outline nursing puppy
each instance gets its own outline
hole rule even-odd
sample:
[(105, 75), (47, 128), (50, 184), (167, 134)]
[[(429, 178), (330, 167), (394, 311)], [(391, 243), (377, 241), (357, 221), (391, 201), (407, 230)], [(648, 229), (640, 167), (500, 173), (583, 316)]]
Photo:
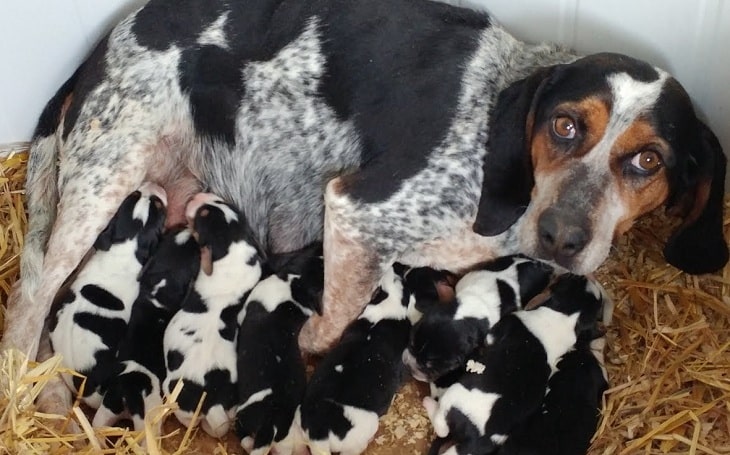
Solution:
[(303, 257), (296, 260), (303, 266), (296, 270), (281, 271), (262, 280), (253, 288), (244, 306), (238, 339), (238, 388), (240, 405), (236, 414), (236, 432), (246, 450), (252, 454), (266, 454), (273, 450), (279, 455), (290, 454), (296, 448), (306, 450), (296, 425), (292, 428), (296, 411), (302, 401), (306, 385), (305, 365), (300, 352), (297, 337), (304, 322), (315, 312), (319, 312), (324, 281), (323, 261), (320, 244), (317, 248), (302, 252)]
[[(94, 243), (95, 251), (72, 282), (56, 297), (49, 322), (50, 338), (54, 352), (63, 355), (62, 365), (86, 376), (82, 396), (84, 403), (94, 408), (99, 408), (104, 388), (111, 374), (111, 368), (116, 362), (117, 349), (126, 332), (133, 303), (139, 292), (138, 274), (156, 246), (165, 221), (166, 194), (158, 185), (146, 183), (126, 198), (108, 225)], [(80, 377), (63, 374), (64, 380), (74, 393), (78, 392), (84, 380)]]
[(363, 452), (378, 429), (378, 420), (388, 409), (405, 376), (405, 368), (401, 360), (402, 352), (406, 345), (411, 324), (408, 318), (408, 308), (416, 302), (404, 288), (402, 279), (403, 267), (397, 264), (386, 272), (379, 289), (359, 317), (345, 331), (341, 340), (318, 364), (307, 387), (301, 409), (301, 426), (313, 454), (340, 452), (344, 454), (355, 455)]
[(503, 444), (512, 430), (539, 409), (544, 397), (550, 375), (554, 372), (561, 357), (578, 343), (588, 341), (598, 336), (597, 320), (602, 308), (603, 300), (600, 288), (584, 277), (569, 274), (559, 277), (550, 289), (552, 294), (543, 305), (533, 310), (521, 310), (505, 316), (491, 329), (491, 343), (480, 349), (467, 363), (466, 374), (456, 383), (447, 389), (438, 402), (428, 396), (424, 400), (424, 405), (438, 437), (430, 450), (435, 455), (447, 439), (455, 444), (444, 453), (451, 454), (489, 454)]
[(554, 270), (544, 263), (514, 254), (484, 264), (478, 269), (467, 274), (456, 283), (456, 299), (447, 303), (424, 304), (422, 300), (417, 300), (417, 306), (423, 308), (424, 315), (413, 327), (408, 347), (403, 353), (403, 361), (409, 368), (414, 378), (421, 381), (432, 382), (453, 371), (463, 369), (468, 355), (484, 342), (490, 328), (504, 315), (519, 309), (533, 297), (546, 288)]
[(194, 412), (205, 392), (205, 397), (199, 417), (202, 428), (211, 436), (220, 437), (228, 431), (237, 401), (237, 389), (236, 342), (239, 314), (249, 292), (259, 280), (262, 272), (261, 257), (245, 217), (215, 195), (202, 193), (195, 196), (186, 206), (186, 214), (200, 248), (200, 270), (190, 291), (165, 331), (164, 346), (166, 365), (166, 377), (163, 383), (163, 392), (169, 395), (181, 379), (184, 386), (177, 400), (180, 407), (174, 414), (184, 426), (191, 426)]
[(536, 412), (523, 424), (518, 426), (498, 452), (499, 455), (585, 455), (588, 451), (591, 439), (595, 433), (599, 422), (602, 396), (608, 387), (606, 374), (602, 364), (602, 355), (596, 356), (593, 351), (602, 353), (606, 338), (598, 338), (589, 345), (583, 344), (576, 349), (565, 354), (558, 363), (556, 372), (551, 377), (548, 383), (548, 390), (541, 408)]
[(200, 249), (190, 229), (177, 229), (164, 235), (156, 252), (144, 267), (139, 277), (140, 292), (133, 305), (126, 335), (119, 345), (118, 361), (113, 368), (114, 376), (110, 379), (100, 407), (92, 422), (95, 427), (119, 425), (121, 419), (131, 419), (135, 430), (143, 431), (145, 415), (154, 407), (162, 404), (161, 385), (166, 373), (163, 341), (165, 330), (172, 317), (180, 308), (182, 302), (199, 270), (200, 258)]

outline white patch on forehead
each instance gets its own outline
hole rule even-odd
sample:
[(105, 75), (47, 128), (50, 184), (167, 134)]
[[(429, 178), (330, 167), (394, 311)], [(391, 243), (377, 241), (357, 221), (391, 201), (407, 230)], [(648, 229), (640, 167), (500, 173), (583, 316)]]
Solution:
[(647, 82), (640, 81), (633, 78), (626, 73), (620, 73), (614, 74), (608, 77), (608, 83), (612, 93), (613, 102), (609, 124), (618, 122), (622, 120), (629, 123), (634, 120), (637, 116), (655, 104), (660, 94), (668, 74), (662, 70), (656, 69), (659, 77), (655, 81)]
[(595, 172), (605, 173), (610, 169), (609, 162), (611, 149), (616, 140), (622, 135), (641, 114), (651, 109), (656, 102), (660, 95), (668, 74), (660, 69), (656, 69), (659, 77), (655, 80), (650, 82), (645, 82), (635, 79), (626, 73), (618, 73), (608, 76), (607, 80), (612, 96), (612, 104), (608, 122), (603, 136), (590, 153), (585, 156), (583, 160)]
[(228, 18), (229, 12), (227, 11), (219, 16), (217, 19), (200, 34), (197, 41), (201, 45), (214, 45), (226, 49), (230, 48), (229, 47), (224, 29), (225, 24)]
[(222, 201), (212, 201), (205, 204), (211, 206), (216, 207), (222, 211), (224, 215), (226, 222), (230, 224), (233, 221), (238, 221), (238, 214), (230, 207)]

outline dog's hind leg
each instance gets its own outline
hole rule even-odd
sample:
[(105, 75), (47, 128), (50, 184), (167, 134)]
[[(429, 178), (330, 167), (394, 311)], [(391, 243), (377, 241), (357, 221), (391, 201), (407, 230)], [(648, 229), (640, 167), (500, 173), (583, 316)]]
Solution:
[[(146, 176), (153, 153), (149, 152), (157, 140), (152, 120), (120, 128), (115, 127), (119, 120), (101, 123), (96, 117), (78, 123), (58, 152), (60, 163), (55, 167), (56, 157), (49, 158), (55, 166), (47, 166), (49, 173), (57, 174), (58, 202), (43, 193), (55, 191), (46, 187), (54, 181), (28, 181), (29, 199), (40, 205), (30, 212), (30, 232), (39, 238), (28, 246), (31, 257), (21, 264), (21, 291), (8, 310), (4, 346), (22, 349), (32, 360), (36, 357), (41, 331), (54, 297), (66, 278), (72, 273), (92, 246), (96, 238), (108, 223), (125, 197), (140, 186)], [(53, 226), (46, 245), (42, 240), (51, 221)], [(45, 246), (45, 255), (38, 255), (39, 246)], [(36, 270), (41, 259), (40, 273)], [(32, 179), (44, 177), (29, 175)]]

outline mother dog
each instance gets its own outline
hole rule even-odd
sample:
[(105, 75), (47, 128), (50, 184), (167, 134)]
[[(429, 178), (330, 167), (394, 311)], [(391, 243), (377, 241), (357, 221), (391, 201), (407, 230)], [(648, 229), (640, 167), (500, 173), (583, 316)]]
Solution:
[(3, 345), (18, 347), (34, 357), (51, 301), (126, 196), (145, 180), (156, 182), (167, 190), (171, 223), (182, 222), (183, 205), (192, 194), (206, 188), (241, 207), (267, 252), (287, 252), (323, 237), (325, 258), (324, 313), (306, 325), (299, 340), (305, 350), (322, 351), (331, 345), (369, 299), (384, 269), (395, 261), (459, 271), (492, 257), (519, 252), (541, 258), (581, 274), (592, 271), (605, 260), (614, 237), (626, 231), (636, 218), (663, 204), (684, 219), (664, 250), (669, 262), (691, 273), (711, 272), (725, 265), (729, 253), (721, 231), (725, 158), (714, 134), (696, 117), (687, 94), (667, 72), (623, 55), (601, 54), (580, 58), (553, 45), (529, 45), (515, 39), (485, 14), (424, 0), (153, 0), (117, 25), (49, 102), (39, 121), (31, 149), (27, 185), (29, 228), (22, 258), (21, 280), (9, 304)]

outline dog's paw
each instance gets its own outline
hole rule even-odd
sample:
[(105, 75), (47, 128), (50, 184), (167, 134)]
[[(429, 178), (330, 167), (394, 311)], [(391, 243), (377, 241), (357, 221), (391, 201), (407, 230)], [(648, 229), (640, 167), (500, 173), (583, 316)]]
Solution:
[(320, 354), (326, 352), (335, 344), (342, 334), (343, 329), (336, 327), (328, 320), (320, 316), (314, 315), (303, 326), (299, 335), (299, 344), (301, 352), (316, 354)]

